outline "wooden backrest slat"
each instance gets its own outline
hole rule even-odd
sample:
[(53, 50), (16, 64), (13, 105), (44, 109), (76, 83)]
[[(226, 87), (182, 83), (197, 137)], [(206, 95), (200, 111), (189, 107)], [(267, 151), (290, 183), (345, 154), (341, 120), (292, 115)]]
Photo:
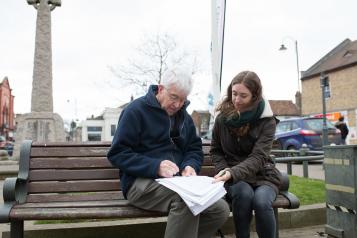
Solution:
[(127, 200), (113, 199), (115, 200), (94, 201), (84, 201), (64, 202), (52, 202), (50, 203), (46, 201), (47, 202), (41, 203), (26, 203), (22, 205), (21, 204), (21, 208), (31, 208), (35, 207), (48, 208), (74, 208), (93, 207), (97, 208), (102, 207), (113, 207), (113, 206), (117, 207), (124, 206), (128, 206), (129, 202)]
[(49, 193), (43, 194), (29, 194), (26, 199), (26, 202), (34, 203), (45, 202), (64, 202), (85, 201), (97, 201), (120, 199), (124, 199), (123, 195), (121, 191), (106, 191), (102, 192), (80, 193), (55, 193), (47, 194)]
[(29, 181), (52, 181), (75, 180), (102, 180), (115, 179), (119, 179), (119, 170), (114, 168), (110, 169), (86, 169), (82, 170), (76, 169), (60, 169), (54, 170), (56, 169), (35, 170), (31, 170), (29, 174)]
[(80, 192), (103, 191), (115, 191), (120, 189), (120, 184), (119, 180), (107, 180), (103, 181), (99, 180), (93, 180), (91, 181), (60, 181), (38, 182), (32, 182), (28, 184), (28, 193), (57, 193), (62, 192), (66, 193), (69, 192)]
[(93, 147), (81, 146), (83, 147), (77, 146), (79, 147), (32, 147), (31, 152), (31, 157), (84, 157), (82, 156), (89, 157), (106, 157), (109, 147)]
[(215, 168), (212, 166), (202, 166), (199, 175), (204, 176), (208, 176), (213, 177), (215, 174)]
[(111, 168), (113, 167), (106, 157), (69, 157), (65, 158), (45, 157), (41, 158), (35, 157), (37, 158), (31, 158), (30, 161), (30, 169), (53, 169), (51, 168), (59, 169), (92, 168)]

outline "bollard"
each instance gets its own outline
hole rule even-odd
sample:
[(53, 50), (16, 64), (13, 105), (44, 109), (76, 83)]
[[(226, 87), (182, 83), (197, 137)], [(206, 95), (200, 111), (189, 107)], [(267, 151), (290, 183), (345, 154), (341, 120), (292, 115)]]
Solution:
[[(302, 146), (299, 151), (299, 155), (302, 156), (306, 156), (309, 149), (306, 144), (302, 144)], [(306, 178), (308, 178), (308, 161), (303, 161), (303, 176)]]
[(287, 173), (288, 175), (292, 175), (292, 162), (287, 162)]

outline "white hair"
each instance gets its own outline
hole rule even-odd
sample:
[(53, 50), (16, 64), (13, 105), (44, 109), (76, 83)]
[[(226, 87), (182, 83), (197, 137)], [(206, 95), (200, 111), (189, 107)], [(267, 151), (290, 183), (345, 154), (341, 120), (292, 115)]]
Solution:
[(176, 70), (169, 70), (164, 73), (160, 84), (164, 86), (165, 88), (169, 88), (174, 85), (177, 89), (183, 91), (186, 95), (187, 93), (188, 96), (191, 91), (193, 84), (193, 80), (191, 76), (185, 72), (184, 71)]

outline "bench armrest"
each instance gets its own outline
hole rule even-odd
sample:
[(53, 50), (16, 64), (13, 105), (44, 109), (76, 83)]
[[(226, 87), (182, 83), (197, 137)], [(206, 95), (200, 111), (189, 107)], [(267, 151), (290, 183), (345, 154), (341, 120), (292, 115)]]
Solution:
[(279, 193), (285, 197), (285, 198), (289, 200), (290, 204), (289, 208), (287, 209), (294, 209), (299, 208), (300, 204), (300, 202), (296, 195), (294, 195), (294, 194), (287, 191), (282, 191)]
[(287, 173), (283, 172), (281, 172), (282, 177), (281, 184), (279, 188), (279, 192), (281, 193), (282, 192), (287, 192), (289, 188), (289, 178)]
[(282, 178), (282, 182), (279, 188), (279, 194), (280, 194), (286, 198), (289, 202), (290, 204), (289, 209), (292, 209), (299, 208), (300, 204), (300, 202), (296, 195), (293, 194), (288, 191), (289, 189), (289, 185), (290, 183), (288, 174), (284, 172), (281, 172)]
[(26, 186), (25, 188), (26, 181), (23, 180), (18, 178), (12, 177), (14, 178), (6, 178), (3, 185), (3, 197), (4, 203), (0, 208), (0, 221), (1, 223), (5, 223), (9, 222), (9, 215), (11, 210), (14, 205), (20, 202), (24, 202), (26, 198)]
[(8, 202), (12, 202), (21, 203), (25, 202), (27, 193), (26, 188), (26, 180), (25, 180), (18, 178), (6, 178), (4, 182), (3, 189), (3, 198), (5, 203)]

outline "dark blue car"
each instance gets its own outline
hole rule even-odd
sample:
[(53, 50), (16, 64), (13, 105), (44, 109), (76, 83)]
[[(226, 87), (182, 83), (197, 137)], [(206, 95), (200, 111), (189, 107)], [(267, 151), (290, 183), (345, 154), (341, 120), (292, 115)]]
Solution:
[[(296, 150), (301, 148), (302, 144), (306, 144), (310, 150), (322, 150), (322, 140), (323, 118), (306, 117), (301, 118), (294, 118), (282, 120), (279, 122), (276, 129), (275, 138), (273, 145), (273, 149)], [(332, 144), (332, 143), (337, 145), (341, 143), (341, 133), (331, 122), (327, 120), (328, 136), (328, 144)]]

